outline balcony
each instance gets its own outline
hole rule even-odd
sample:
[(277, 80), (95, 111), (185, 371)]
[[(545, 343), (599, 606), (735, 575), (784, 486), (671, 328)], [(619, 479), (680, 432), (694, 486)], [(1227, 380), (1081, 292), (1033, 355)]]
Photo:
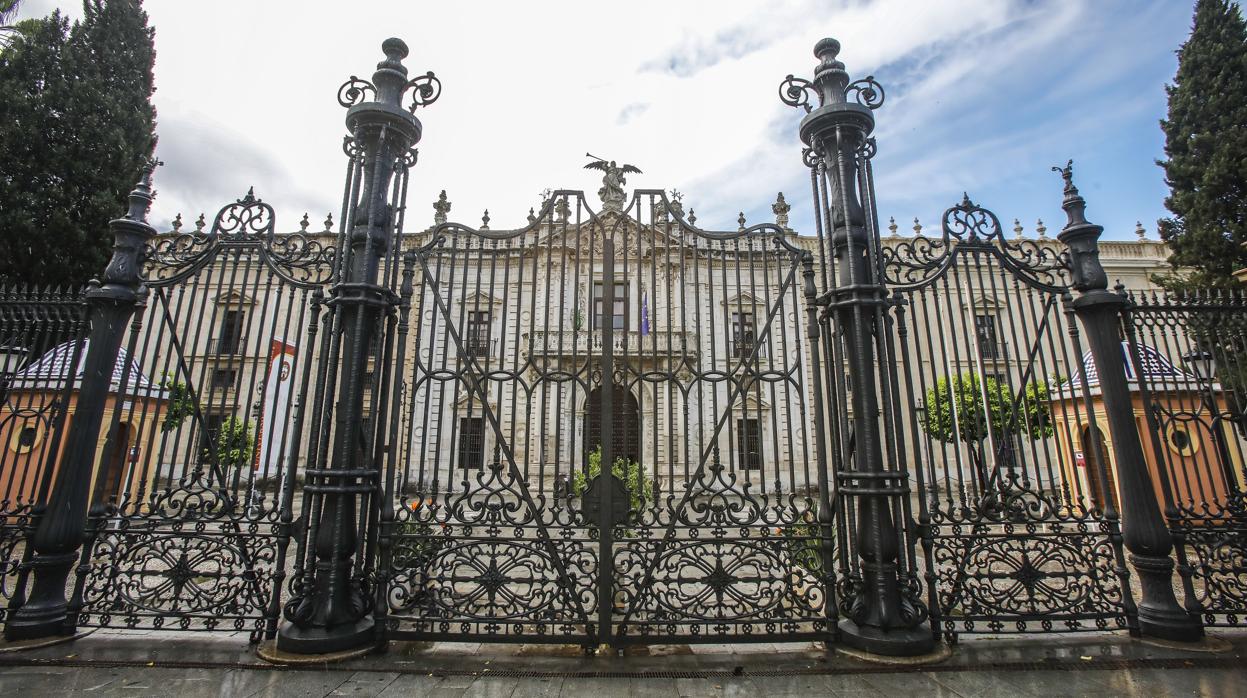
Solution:
[(209, 339), (207, 354), (223, 356), (235, 356), (245, 354), (245, 340), (240, 337), (227, 336)]
[[(645, 357), (661, 358), (669, 356), (676, 357), (698, 357), (701, 352), (697, 333), (690, 332), (675, 332), (655, 331), (644, 335), (636, 331), (616, 331), (613, 336), (612, 353), (616, 356)], [(560, 331), (535, 331), (525, 338), (533, 356), (556, 357), (601, 355), (603, 348), (601, 331), (581, 330)]]
[(498, 355), (497, 346), (499, 340), (486, 337), (468, 335), (462, 338), (462, 349), (460, 353), (461, 357), (486, 358), (494, 357)]

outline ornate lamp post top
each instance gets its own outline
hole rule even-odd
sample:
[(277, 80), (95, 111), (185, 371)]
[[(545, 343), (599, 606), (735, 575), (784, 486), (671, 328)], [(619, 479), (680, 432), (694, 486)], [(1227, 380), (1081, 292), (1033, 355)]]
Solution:
[[(397, 38), (389, 38), (381, 44), (386, 58), (379, 62), (370, 82), (353, 75), (339, 88), (338, 100), (341, 105), (348, 108), (347, 126), (352, 132), (359, 126), (384, 125), (399, 128), (414, 146), (421, 138), (421, 124), (414, 114), (416, 109), (430, 105), (440, 97), (441, 81), (430, 71), (409, 80), (407, 67), (401, 62), (409, 53), (406, 43)], [(410, 90), (410, 102), (405, 109), (402, 102)]]
[[(870, 76), (852, 82), (843, 63), (837, 59), (841, 44), (834, 38), (825, 38), (815, 43), (814, 54), (819, 60), (811, 80), (788, 75), (780, 86), (780, 99), (790, 106), (804, 108), (808, 115), (802, 122), (800, 132), (802, 140), (809, 146), (817, 133), (831, 124), (826, 116), (835, 115), (834, 121), (842, 123), (847, 118), (852, 119), (867, 134), (873, 129), (874, 119), (870, 112), (882, 106), (885, 96), (882, 86)], [(811, 104), (814, 98), (819, 102), (816, 110)]]

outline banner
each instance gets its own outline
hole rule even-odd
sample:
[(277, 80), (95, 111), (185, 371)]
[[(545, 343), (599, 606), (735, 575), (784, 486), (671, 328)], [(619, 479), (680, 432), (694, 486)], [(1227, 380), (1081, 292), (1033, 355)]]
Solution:
[(257, 432), (254, 469), (264, 476), (275, 476), (280, 470), (283, 449), (290, 449), (291, 432), (288, 415), (294, 378), (293, 372), (297, 346), (282, 339), (272, 338), (268, 366), (263, 392), (260, 424)]

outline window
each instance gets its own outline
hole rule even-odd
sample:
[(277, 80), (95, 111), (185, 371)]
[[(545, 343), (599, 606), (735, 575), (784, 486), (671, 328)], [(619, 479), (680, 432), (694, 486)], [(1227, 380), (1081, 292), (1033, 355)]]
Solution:
[(737, 443), (739, 459), (742, 469), (755, 470), (762, 468), (762, 442), (760, 421), (756, 419), (738, 419), (737, 424)]
[[(757, 338), (754, 316), (753, 312), (739, 312), (732, 315), (732, 328), (733, 332), (732, 343), (732, 356), (736, 358), (748, 358), (753, 356)], [(762, 354), (761, 347), (756, 354), (759, 358)]]
[(216, 446), (222, 426), (227, 418), (224, 414), (209, 413), (204, 415), (204, 423), (203, 430), (200, 437), (200, 452), (206, 456), (212, 453)]
[(464, 417), (459, 420), (460, 428), (458, 442), (458, 463), (461, 468), (482, 468), (484, 460), (484, 419), (480, 417)]
[(12, 434), (9, 446), (12, 451), (16, 453), (28, 453), (34, 449), (41, 441), (41, 433), (37, 426), (23, 426)]
[(467, 313), (467, 319), (466, 332), (463, 338), (466, 357), (487, 357), (490, 353), (491, 312), (487, 310), (473, 311)]
[(980, 357), (986, 359), (995, 359), (1000, 358), (1001, 348), (999, 343), (996, 318), (991, 314), (976, 314), (975, 319), (975, 329)]
[(225, 310), (220, 327), (220, 331), (215, 343), (215, 353), (229, 355), (240, 354), (244, 343), (245, 311), (240, 309)]
[(238, 372), (234, 369), (214, 369), (211, 376), (211, 387), (214, 389), (229, 389), (235, 384)]
[[(627, 332), (628, 328), (627, 310), (628, 306), (628, 285), (624, 282), (615, 282), (613, 286), (614, 300), (611, 315), (613, 329)], [(603, 307), (604, 297), (604, 282), (594, 282), (593, 293), (593, 304), (594, 310), (592, 320), (594, 329), (602, 329), (604, 325), (605, 311)]]

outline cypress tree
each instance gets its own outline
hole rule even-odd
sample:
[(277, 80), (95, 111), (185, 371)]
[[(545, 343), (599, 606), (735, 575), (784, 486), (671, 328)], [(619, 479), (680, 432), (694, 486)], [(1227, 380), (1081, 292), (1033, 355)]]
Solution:
[(125, 210), (126, 198), (155, 147), (153, 94), (153, 34), (139, 0), (85, 0), (83, 19), (71, 25), (58, 11), (46, 18), (23, 22), (0, 55), (0, 159), (0, 238), (4, 243), (0, 261), (0, 279), (35, 283), (78, 285), (100, 275), (109, 259), (112, 241), (106, 223)]
[(1170, 286), (1221, 286), (1234, 284), (1232, 272), (1247, 266), (1247, 251), (1242, 246), (1247, 240), (1247, 29), (1239, 7), (1229, 0), (1196, 0), (1192, 34), (1178, 51), (1179, 67), (1172, 85), (1166, 86), (1169, 102), (1168, 118), (1160, 122), (1166, 138), (1165, 160), (1157, 162), (1164, 170), (1171, 193), (1164, 203), (1174, 216), (1157, 221), (1160, 233), (1172, 250), (1170, 261), (1174, 267), (1191, 267), (1195, 272), (1184, 280), (1170, 278)]

